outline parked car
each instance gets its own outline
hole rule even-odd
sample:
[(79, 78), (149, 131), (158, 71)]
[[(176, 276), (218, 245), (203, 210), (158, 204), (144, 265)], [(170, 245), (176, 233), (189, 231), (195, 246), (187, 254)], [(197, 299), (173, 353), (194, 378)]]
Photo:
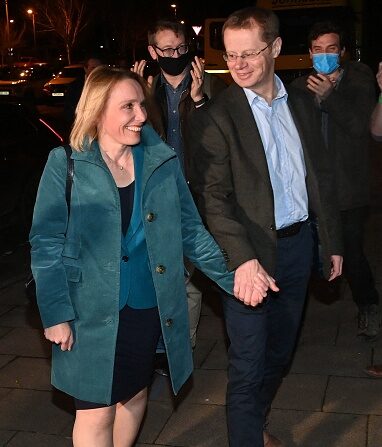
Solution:
[(27, 68), (32, 67), (38, 65), (47, 65), (48, 63), (36, 57), (30, 56), (20, 56), (17, 61), (15, 61), (10, 65), (17, 67), (23, 68)]
[(53, 68), (44, 63), (42, 63), (25, 68), (13, 66), (8, 66), (0, 68), (0, 96), (4, 96), (22, 98), (33, 101), (40, 101), (43, 97), (43, 87), (47, 81), (53, 74)]
[(83, 65), (79, 64), (72, 65), (66, 66), (46, 83), (43, 88), (43, 92), (44, 96), (54, 102), (63, 102), (65, 98), (65, 95), (68, 89), (69, 85), (77, 79), (85, 76)]
[(12, 229), (24, 237), (28, 234), (30, 226), (38, 184), (49, 152), (52, 148), (63, 144), (63, 138), (49, 123), (38, 114), (37, 110), (28, 103), (24, 103), (3, 98), (0, 99), (0, 230), (2, 234), (7, 230)]

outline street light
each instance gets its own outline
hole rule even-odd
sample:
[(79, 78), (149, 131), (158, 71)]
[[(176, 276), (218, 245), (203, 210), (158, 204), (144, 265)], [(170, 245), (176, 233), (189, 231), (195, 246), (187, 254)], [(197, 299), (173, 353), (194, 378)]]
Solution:
[(171, 4), (170, 7), (174, 9), (174, 15), (176, 19), (177, 16), (177, 5), (175, 4)]
[(36, 37), (35, 20), (35, 13), (32, 9), (28, 9), (27, 12), (28, 14), (32, 16), (33, 33), (34, 43), (34, 48), (36, 48)]
[(9, 1), (5, 0), (5, 6), (6, 22), (6, 26), (7, 44), (8, 49), (10, 45), (10, 25), (8, 9), (8, 2)]

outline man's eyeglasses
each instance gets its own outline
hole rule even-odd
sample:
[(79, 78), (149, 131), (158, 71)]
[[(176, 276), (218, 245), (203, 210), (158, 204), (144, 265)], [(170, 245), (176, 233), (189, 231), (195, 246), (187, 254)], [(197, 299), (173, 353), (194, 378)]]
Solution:
[(263, 52), (269, 47), (273, 44), (273, 40), (272, 42), (267, 45), (267, 46), (260, 50), (254, 51), (246, 51), (239, 55), (235, 53), (229, 52), (224, 52), (223, 55), (223, 59), (227, 62), (236, 62), (239, 57), (243, 59), (243, 60), (247, 60), (249, 61), (254, 60)]
[(160, 50), (162, 53), (164, 57), (173, 57), (175, 53), (175, 51), (177, 52), (179, 56), (188, 53), (189, 47), (187, 44), (182, 44), (175, 48), (168, 48), (162, 49), (155, 45), (151, 45), (157, 50)]

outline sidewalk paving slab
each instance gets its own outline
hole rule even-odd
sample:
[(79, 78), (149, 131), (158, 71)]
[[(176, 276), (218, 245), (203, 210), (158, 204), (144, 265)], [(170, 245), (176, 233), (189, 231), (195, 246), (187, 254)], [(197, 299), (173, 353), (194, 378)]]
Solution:
[(0, 430), (30, 431), (45, 434), (60, 434), (63, 429), (67, 426), (69, 420), (73, 420), (73, 415), (60, 407), (53, 401), (51, 392), (43, 391), (13, 389), (4, 397), (0, 399)]
[(358, 376), (363, 376), (363, 369), (370, 359), (370, 348), (368, 347), (361, 351), (357, 346), (333, 346), (312, 344), (314, 345), (303, 345), (299, 346), (296, 352), (292, 363), (290, 372), (304, 374)]
[(24, 328), (14, 328), (1, 338), (0, 339), (0, 354), (14, 355), (28, 357), (37, 357), (48, 358), (51, 354), (51, 348), (44, 338), (42, 329)]
[(367, 416), (361, 416), (357, 415), (287, 410), (279, 410), (275, 409), (271, 411), (270, 426), (270, 431), (276, 436), (283, 440), (287, 447), (362, 447), (366, 446)]
[[(382, 415), (382, 380), (378, 380), (370, 378), (336, 377), (330, 377), (323, 409), (324, 412), (348, 413), (359, 414)], [(382, 447), (382, 439), (381, 444)]]
[(158, 444), (165, 444), (170, 446), (189, 447), (228, 447), (226, 422), (225, 415), (225, 407), (218, 405), (207, 405), (183, 403), (174, 412), (164, 427), (156, 442)]
[(294, 374), (290, 373), (283, 381), (273, 402), (272, 407), (280, 409), (304, 410), (309, 411), (321, 411), (324, 399), (328, 381), (328, 377), (324, 375)]
[(0, 382), (2, 387), (4, 387), (48, 391), (52, 390), (52, 386), (50, 384), (50, 362), (46, 359), (23, 357), (19, 357), (11, 361), (4, 367), (0, 369)]
[(366, 447), (381, 447), (382, 443), (382, 417), (380, 416), (370, 416), (369, 418), (368, 435), (368, 446)]
[(73, 445), (71, 438), (66, 438), (61, 436), (53, 435), (48, 435), (39, 433), (23, 432), (19, 432), (13, 437), (7, 445), (7, 447), (69, 447)]

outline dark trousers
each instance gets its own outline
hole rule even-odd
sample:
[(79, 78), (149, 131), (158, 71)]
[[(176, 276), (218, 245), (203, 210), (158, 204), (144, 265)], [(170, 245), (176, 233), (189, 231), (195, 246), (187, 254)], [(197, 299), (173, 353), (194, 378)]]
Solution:
[(364, 245), (364, 227), (368, 211), (367, 207), (361, 207), (340, 212), (341, 216), (344, 247), (344, 274), (349, 284), (354, 301), (360, 310), (366, 310), (371, 304), (378, 304), (379, 300), (378, 292), (376, 290), (373, 276), (368, 262), (364, 254), (363, 243)]
[(254, 308), (245, 305), (233, 297), (227, 295), (223, 300), (227, 332), (230, 339), (227, 396), (227, 416), (230, 447), (263, 447), (263, 430), (267, 413), (284, 374), (290, 362), (300, 324), (312, 262), (313, 250), (312, 234), (308, 224), (304, 224), (299, 233), (295, 236), (278, 239), (276, 272), (275, 278), (280, 289), (279, 293), (270, 293), (264, 303)]

